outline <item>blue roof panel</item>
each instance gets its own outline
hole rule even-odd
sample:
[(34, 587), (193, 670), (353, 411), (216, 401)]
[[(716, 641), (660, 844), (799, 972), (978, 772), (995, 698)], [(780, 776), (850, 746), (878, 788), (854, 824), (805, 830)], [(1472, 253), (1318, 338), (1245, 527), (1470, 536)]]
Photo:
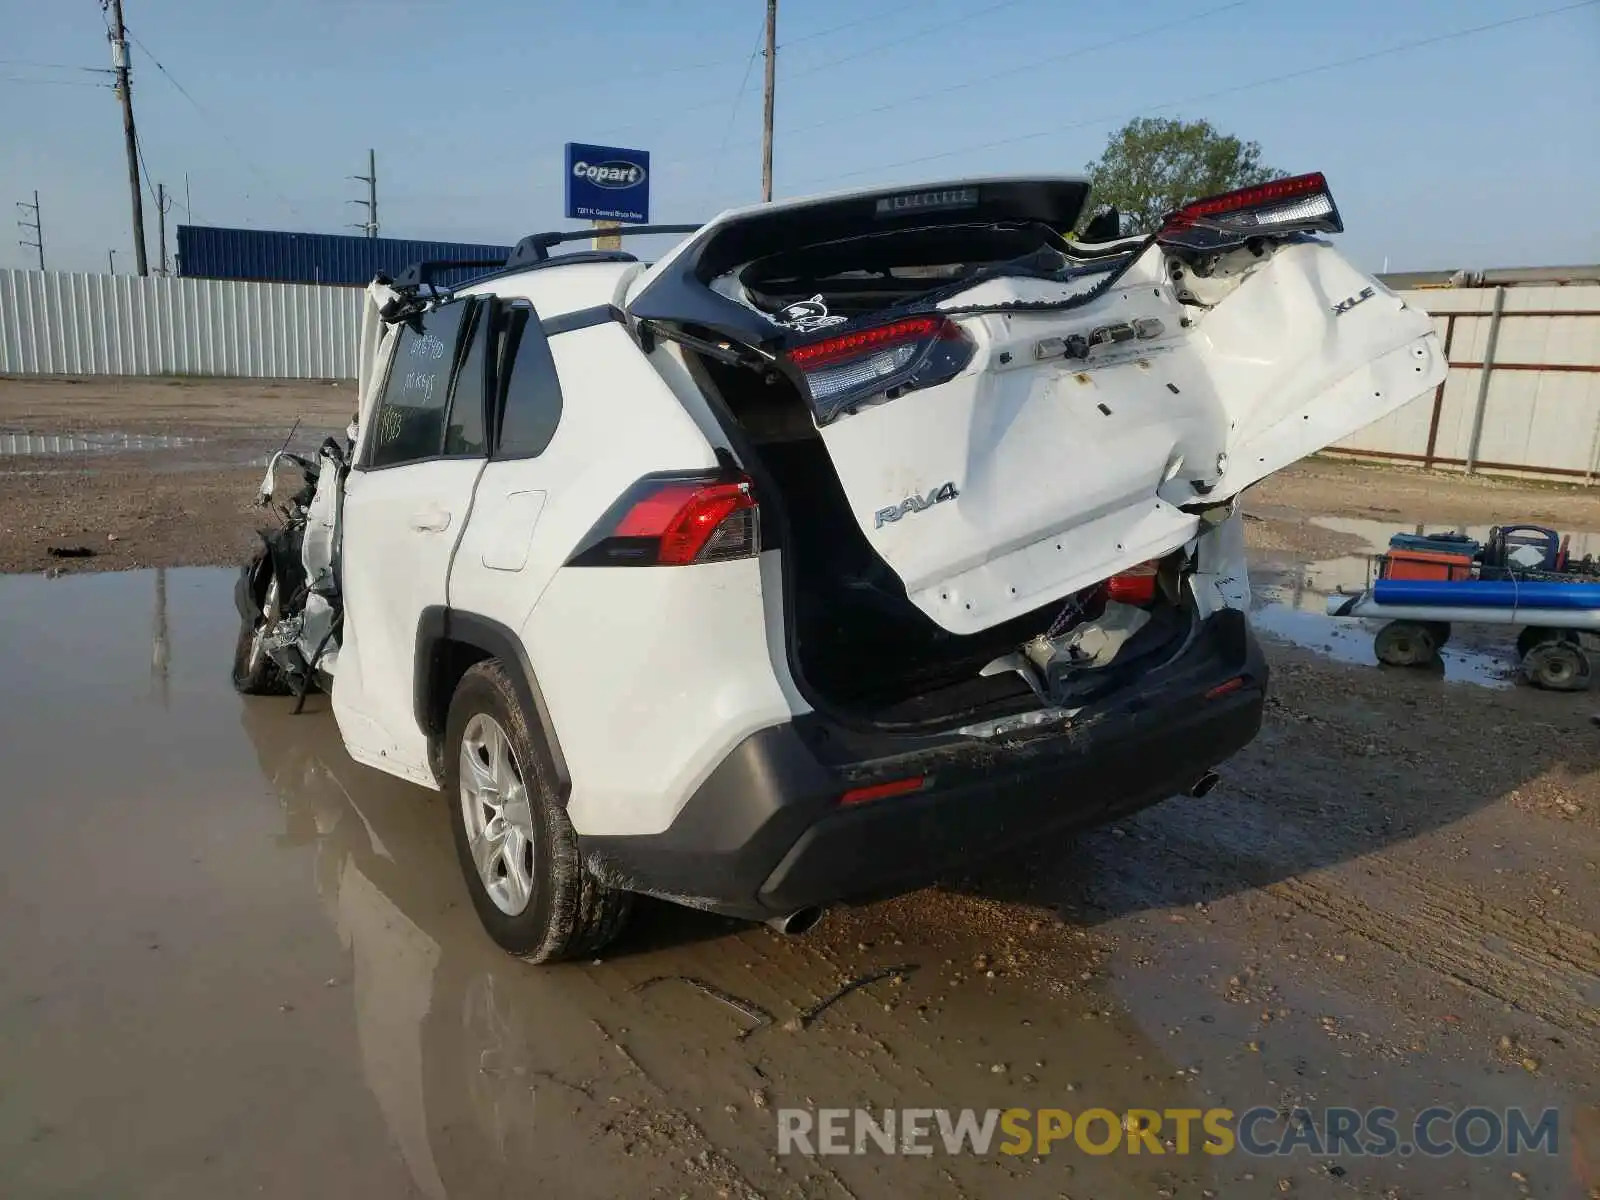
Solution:
[[(392, 276), (411, 263), (428, 260), (492, 260), (503, 263), (512, 248), (508, 246), (185, 225), (177, 226), (178, 275), (192, 277), (294, 283), (314, 283), (365, 286), (380, 272)], [(452, 285), (485, 273), (482, 268), (442, 273), (438, 282)]]

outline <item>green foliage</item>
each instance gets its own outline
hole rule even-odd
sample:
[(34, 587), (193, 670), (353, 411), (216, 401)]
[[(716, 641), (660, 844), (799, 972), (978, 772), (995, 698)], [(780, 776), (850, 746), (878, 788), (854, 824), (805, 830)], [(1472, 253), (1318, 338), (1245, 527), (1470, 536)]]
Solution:
[(1165, 213), (1195, 199), (1284, 177), (1287, 173), (1261, 164), (1261, 145), (1218, 132), (1208, 121), (1185, 122), (1162, 118), (1136, 118), (1112, 135), (1101, 157), (1085, 167), (1092, 185), (1092, 206), (1114, 205), (1122, 215), (1124, 233), (1148, 232), (1156, 228)]

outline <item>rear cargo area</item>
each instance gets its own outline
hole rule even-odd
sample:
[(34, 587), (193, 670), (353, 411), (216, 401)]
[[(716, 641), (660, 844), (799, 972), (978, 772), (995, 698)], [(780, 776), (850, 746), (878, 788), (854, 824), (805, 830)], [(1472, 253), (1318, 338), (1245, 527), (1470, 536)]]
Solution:
[[(687, 355), (702, 387), (717, 398), (739, 426), (762, 508), (775, 512), (780, 527), (788, 598), (791, 665), (809, 691), (831, 708), (875, 725), (904, 728), (959, 726), (1036, 709), (1047, 703), (1021, 673), (1002, 667), (983, 675), (984, 668), (1051, 630), (1068, 606), (1061, 599), (974, 634), (962, 635), (945, 630), (912, 603), (898, 577), (874, 551), (862, 531), (803, 398), (791, 386), (709, 358)], [(1176, 593), (1153, 607), (1171, 608), (1172, 622), (1146, 637), (1148, 650), (1180, 644), (1190, 621)], [(1126, 666), (1120, 661), (1100, 681), (1110, 688)], [(1094, 616), (1096, 608), (1089, 604), (1082, 616)]]

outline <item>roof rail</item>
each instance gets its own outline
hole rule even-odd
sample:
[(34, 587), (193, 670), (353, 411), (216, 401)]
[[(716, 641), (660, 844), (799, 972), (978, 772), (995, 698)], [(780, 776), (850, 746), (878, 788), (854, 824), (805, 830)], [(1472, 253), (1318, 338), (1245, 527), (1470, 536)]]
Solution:
[(404, 268), (394, 278), (391, 285), (398, 289), (414, 289), (433, 285), (438, 274), (443, 271), (468, 269), (489, 270), (503, 269), (507, 263), (499, 259), (489, 260), (432, 260), (413, 263)]
[(675, 225), (655, 225), (621, 226), (601, 230), (597, 229), (557, 231), (529, 235), (518, 242), (504, 265), (508, 269), (517, 269), (549, 261), (549, 248), (566, 242), (586, 240), (604, 236), (633, 236), (657, 234), (672, 234), (685, 235), (697, 232), (703, 227), (700, 223)]

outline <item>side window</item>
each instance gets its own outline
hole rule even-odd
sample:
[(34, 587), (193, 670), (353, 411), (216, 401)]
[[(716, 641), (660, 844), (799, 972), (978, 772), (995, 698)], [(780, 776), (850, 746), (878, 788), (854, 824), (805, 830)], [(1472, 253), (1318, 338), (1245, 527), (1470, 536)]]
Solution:
[(446, 417), (465, 304), (452, 303), (410, 319), (401, 329), (382, 394), (374, 415), (374, 428), (363, 466), (385, 467), (440, 455), (443, 451)]
[(488, 303), (474, 303), (462, 335), (465, 350), (453, 386), (443, 452), (448, 456), (482, 456), (486, 449), (485, 425), (487, 388), (487, 350), (490, 328)]
[(499, 309), (501, 329), (498, 359), (499, 422), (495, 454), (496, 458), (524, 458), (538, 456), (547, 448), (560, 421), (562, 406), (561, 387), (547, 340), (534, 309), (525, 305), (512, 305)]

